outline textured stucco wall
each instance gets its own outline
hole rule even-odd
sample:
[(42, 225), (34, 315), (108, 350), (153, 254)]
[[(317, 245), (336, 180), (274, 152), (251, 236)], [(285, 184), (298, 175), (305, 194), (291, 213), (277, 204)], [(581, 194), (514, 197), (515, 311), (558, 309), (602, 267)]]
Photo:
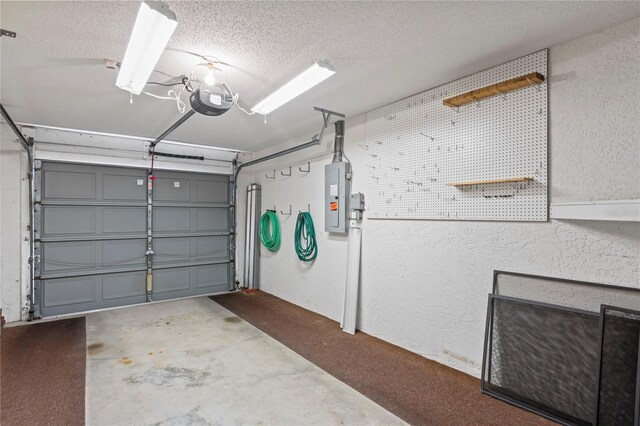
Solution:
[(640, 119), (640, 19), (635, 20), (595, 33), (550, 49), (551, 78), (550, 82), (551, 138), (550, 148), (552, 181), (551, 186), (551, 195), (554, 201), (623, 199), (638, 198), (640, 187)]
[[(636, 223), (557, 221), (530, 223), (365, 220), (363, 226), (362, 265), (358, 329), (469, 373), (479, 376), (487, 296), (491, 288), (493, 270), (498, 269), (640, 287), (640, 226)], [(637, 118), (640, 106), (640, 60), (638, 56), (640, 20), (637, 19), (550, 49), (550, 132), (549, 145), (551, 201), (640, 198), (640, 122)], [(329, 133), (322, 146), (266, 163), (240, 178), (238, 271), (242, 278), (244, 225), (244, 188), (253, 180), (263, 185), (263, 208), (287, 209), (291, 203), (295, 214), (287, 218), (281, 216), (283, 247), (275, 256), (263, 249), (261, 253), (261, 288), (265, 291), (336, 320), (340, 317), (346, 266), (346, 238), (325, 233), (323, 219), (324, 165), (332, 161), (329, 153), (332, 137)], [(320, 255), (312, 266), (298, 261), (293, 250), (294, 215), (309, 204), (315, 221)], [(366, 142), (366, 115), (347, 120), (345, 149), (354, 166), (353, 192), (365, 192), (365, 152), (359, 145)], [(309, 139), (301, 138), (256, 154), (255, 158)], [(298, 173), (297, 166), (311, 160), (311, 174)], [(293, 177), (282, 177), (279, 170), (287, 170), (293, 165)], [(264, 178), (275, 169), (277, 179)]]

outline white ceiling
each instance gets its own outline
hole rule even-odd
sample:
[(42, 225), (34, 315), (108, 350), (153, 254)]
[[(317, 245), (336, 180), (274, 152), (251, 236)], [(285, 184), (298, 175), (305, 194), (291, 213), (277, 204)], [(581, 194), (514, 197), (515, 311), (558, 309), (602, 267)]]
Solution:
[[(429, 88), (515, 58), (640, 16), (639, 2), (227, 2), (168, 1), (178, 18), (178, 26), (168, 47), (213, 55), (237, 68), (224, 67), (224, 74), (246, 108), (251, 106), (319, 58), (326, 58), (336, 67), (336, 75), (268, 116), (266, 126), (260, 115), (248, 116), (235, 109), (220, 117), (194, 116), (168, 138), (174, 140), (253, 151), (319, 130), (320, 115), (311, 108), (316, 105), (353, 116)], [(108, 69), (97, 58), (122, 59), (140, 2), (0, 2), (0, 27), (19, 33), (17, 38), (0, 37), (0, 98), (16, 121), (150, 137), (156, 137), (180, 116), (173, 102), (140, 95), (130, 105), (128, 93), (115, 87), (116, 71)], [(167, 49), (156, 68), (173, 75), (188, 73), (199, 58)], [(146, 89), (163, 96), (168, 89), (149, 85)], [(155, 81), (166, 81), (166, 77), (156, 74)]]

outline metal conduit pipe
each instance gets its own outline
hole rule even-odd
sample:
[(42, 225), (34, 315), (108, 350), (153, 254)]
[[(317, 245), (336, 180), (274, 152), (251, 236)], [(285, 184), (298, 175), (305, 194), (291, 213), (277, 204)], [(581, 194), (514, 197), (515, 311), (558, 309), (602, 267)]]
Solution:
[(344, 120), (340, 120), (335, 122), (335, 131), (334, 154), (332, 163), (338, 163), (343, 161), (344, 136)]

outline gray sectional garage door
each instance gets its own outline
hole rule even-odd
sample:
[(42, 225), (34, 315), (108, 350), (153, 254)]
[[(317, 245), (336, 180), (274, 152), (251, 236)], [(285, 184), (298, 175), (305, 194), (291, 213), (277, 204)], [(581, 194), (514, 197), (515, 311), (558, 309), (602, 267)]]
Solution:
[[(147, 170), (47, 162), (43, 162), (36, 180), (37, 200), (36, 208), (36, 254), (40, 256), (36, 266), (36, 294), (41, 316), (49, 316), (146, 302), (147, 250)], [(152, 301), (223, 292), (230, 289), (232, 270), (230, 223), (229, 176), (163, 171), (155, 171), (152, 208), (153, 284)]]

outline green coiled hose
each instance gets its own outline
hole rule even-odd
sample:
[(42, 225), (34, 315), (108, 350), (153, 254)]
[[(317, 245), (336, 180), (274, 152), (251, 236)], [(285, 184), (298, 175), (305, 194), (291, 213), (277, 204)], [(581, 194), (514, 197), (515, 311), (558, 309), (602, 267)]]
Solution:
[(261, 242), (265, 248), (272, 252), (276, 252), (279, 249), (281, 240), (280, 233), (280, 226), (275, 212), (267, 210), (261, 217), (259, 225), (259, 237)]
[(309, 212), (300, 212), (297, 217), (294, 240), (295, 244), (296, 253), (299, 259), (305, 262), (312, 262), (317, 256), (318, 250), (313, 221)]

